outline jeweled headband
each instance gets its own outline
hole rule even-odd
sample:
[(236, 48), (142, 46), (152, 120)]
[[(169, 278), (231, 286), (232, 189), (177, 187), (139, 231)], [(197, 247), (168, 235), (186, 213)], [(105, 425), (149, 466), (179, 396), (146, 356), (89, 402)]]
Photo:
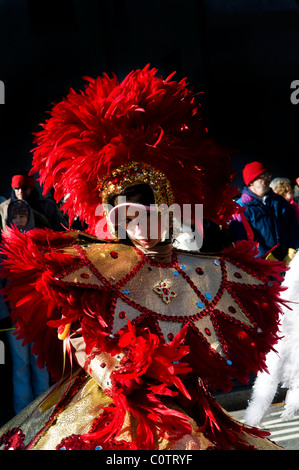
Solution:
[(159, 205), (164, 204), (171, 206), (174, 202), (174, 196), (169, 182), (165, 175), (161, 171), (157, 170), (150, 165), (145, 163), (135, 162), (131, 162), (113, 171), (112, 173), (101, 179), (98, 186), (103, 204), (108, 204), (114, 196), (120, 194), (129, 187), (139, 184), (148, 184), (151, 188), (154, 194), (155, 204)]

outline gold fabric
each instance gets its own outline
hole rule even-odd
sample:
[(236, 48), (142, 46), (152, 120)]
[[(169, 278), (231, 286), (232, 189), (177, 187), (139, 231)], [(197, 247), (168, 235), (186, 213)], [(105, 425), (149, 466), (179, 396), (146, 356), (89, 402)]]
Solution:
[(124, 354), (117, 354), (116, 356), (112, 356), (110, 353), (102, 352), (96, 355), (89, 363), (87, 367), (87, 371), (103, 389), (110, 389), (112, 385), (111, 382), (110, 376), (112, 372), (120, 367), (120, 363), (124, 356)]
[[(120, 280), (132, 269), (134, 268), (141, 258), (135, 250), (130, 246), (122, 244), (106, 243), (101, 244), (96, 244), (84, 245), (81, 247), (87, 260), (87, 264), (82, 267), (63, 277), (63, 282), (73, 282), (80, 286), (89, 285), (102, 286), (105, 284), (94, 273), (91, 268), (93, 265), (99, 274), (112, 285), (116, 284)], [(117, 253), (117, 258), (113, 257), (113, 253)], [(77, 251), (75, 255), (79, 255)]]
[[(101, 407), (109, 405), (112, 400), (104, 394), (95, 381), (81, 370), (71, 379), (71, 383), (67, 378), (62, 385), (55, 390), (46, 398), (48, 393), (41, 396), (0, 429), (0, 436), (14, 427), (20, 428), (25, 435), (24, 445), (29, 450), (55, 450), (63, 438), (67, 437), (73, 434), (82, 434), (89, 431), (93, 421), (102, 413)], [(215, 447), (213, 443), (206, 438), (198, 429), (196, 423), (190, 418), (192, 433), (176, 440), (169, 440), (160, 438), (156, 441), (158, 450), (204, 450), (211, 446)], [(127, 413), (122, 429), (117, 439), (129, 442), (134, 438), (137, 422), (131, 415)], [(281, 448), (267, 439), (255, 438), (243, 432), (242, 437), (258, 449), (263, 450), (281, 450)], [(182, 410), (171, 402), (167, 402), (168, 407), (182, 412)], [(81, 385), (77, 390), (76, 379), (81, 379)], [(60, 410), (59, 403), (65, 400)], [(55, 405), (58, 401), (58, 407), (55, 411)], [(3, 450), (3, 445), (0, 450)]]

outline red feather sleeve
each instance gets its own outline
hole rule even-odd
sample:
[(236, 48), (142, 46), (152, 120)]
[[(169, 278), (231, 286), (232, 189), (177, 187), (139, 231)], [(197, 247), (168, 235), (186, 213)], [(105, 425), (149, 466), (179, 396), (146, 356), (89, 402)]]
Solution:
[[(41, 368), (46, 364), (54, 380), (60, 379), (62, 372), (62, 342), (58, 340), (56, 328), (50, 328), (48, 324), (52, 321), (61, 319), (63, 312), (63, 304), (61, 294), (61, 287), (57, 290), (57, 282), (55, 278), (55, 273), (66, 268), (71, 261), (74, 265), (74, 256), (59, 252), (59, 248), (65, 247), (75, 242), (72, 234), (57, 233), (50, 230), (36, 230), (23, 234), (16, 230), (8, 229), (3, 235), (4, 243), (2, 247), (3, 265), (0, 276), (8, 281), (4, 290), (12, 310), (12, 320), (17, 326), (17, 337), (24, 340), (24, 344), (33, 343), (33, 352), (38, 358), (38, 364)], [(74, 315), (75, 320), (78, 315)]]

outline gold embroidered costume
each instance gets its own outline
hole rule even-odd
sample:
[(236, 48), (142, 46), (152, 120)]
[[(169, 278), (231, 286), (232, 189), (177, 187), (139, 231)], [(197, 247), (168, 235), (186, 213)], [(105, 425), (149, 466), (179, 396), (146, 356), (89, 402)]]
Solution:
[[(13, 322), (17, 320), (17, 336), (32, 344), (40, 366), (46, 364), (56, 384), (51, 392), (33, 403), (0, 430), (1, 449), (159, 450), (238, 449), (276, 449), (280, 448), (268, 440), (264, 431), (242, 425), (227, 414), (211, 395), (211, 391), (221, 389), (227, 392), (232, 388), (232, 377), (247, 384), (249, 374), (264, 370), (266, 353), (276, 344), (280, 309), (280, 282), (284, 264), (257, 258), (257, 246), (250, 240), (229, 246), (216, 255), (205, 255), (172, 249), (171, 236), (151, 238), (147, 249), (141, 249), (142, 242), (132, 236), (133, 245), (119, 237), (121, 224), (112, 223), (110, 216), (120, 208), (119, 197), (125, 194), (136, 207), (132, 194), (141, 186), (138, 203), (144, 205), (147, 217), (153, 207), (161, 218), (165, 206), (191, 207), (188, 216), (183, 212), (182, 226), (188, 222), (197, 234), (203, 228), (195, 208), (203, 204), (204, 218), (224, 228), (239, 209), (233, 198), (237, 193), (231, 184), (230, 158), (226, 151), (210, 140), (197, 98), (184, 81), (176, 82), (170, 76), (165, 80), (156, 76), (157, 70), (147, 67), (129, 73), (121, 83), (114, 77), (89, 78), (85, 91), (77, 93), (72, 89), (67, 97), (52, 107), (51, 116), (36, 135), (32, 172), (39, 173), (45, 195), (54, 186), (56, 201), (65, 200), (63, 207), (72, 222), (78, 215), (88, 226), (86, 233), (35, 230), (21, 235), (17, 230), (7, 230), (4, 235), (2, 274), (9, 280), (5, 292), (12, 309)], [(125, 232), (129, 236), (129, 228), (125, 220)], [(77, 371), (74, 358), (81, 367)]]

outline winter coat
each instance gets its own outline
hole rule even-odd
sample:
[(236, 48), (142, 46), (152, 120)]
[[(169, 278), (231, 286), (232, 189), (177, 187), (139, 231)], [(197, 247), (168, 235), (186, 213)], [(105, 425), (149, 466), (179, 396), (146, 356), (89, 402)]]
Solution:
[[(279, 260), (283, 260), (287, 254), (289, 248), (299, 249), (299, 227), (294, 208), (281, 196), (270, 190), (264, 198), (261, 198), (256, 195), (247, 187), (242, 190), (241, 205), (246, 208), (244, 214), (250, 225), (253, 231), (255, 241), (259, 242), (259, 251), (260, 255), (264, 255), (275, 247), (272, 253)], [(230, 225), (230, 230), (233, 241), (247, 239), (247, 235), (244, 227), (240, 220), (234, 220)]]

